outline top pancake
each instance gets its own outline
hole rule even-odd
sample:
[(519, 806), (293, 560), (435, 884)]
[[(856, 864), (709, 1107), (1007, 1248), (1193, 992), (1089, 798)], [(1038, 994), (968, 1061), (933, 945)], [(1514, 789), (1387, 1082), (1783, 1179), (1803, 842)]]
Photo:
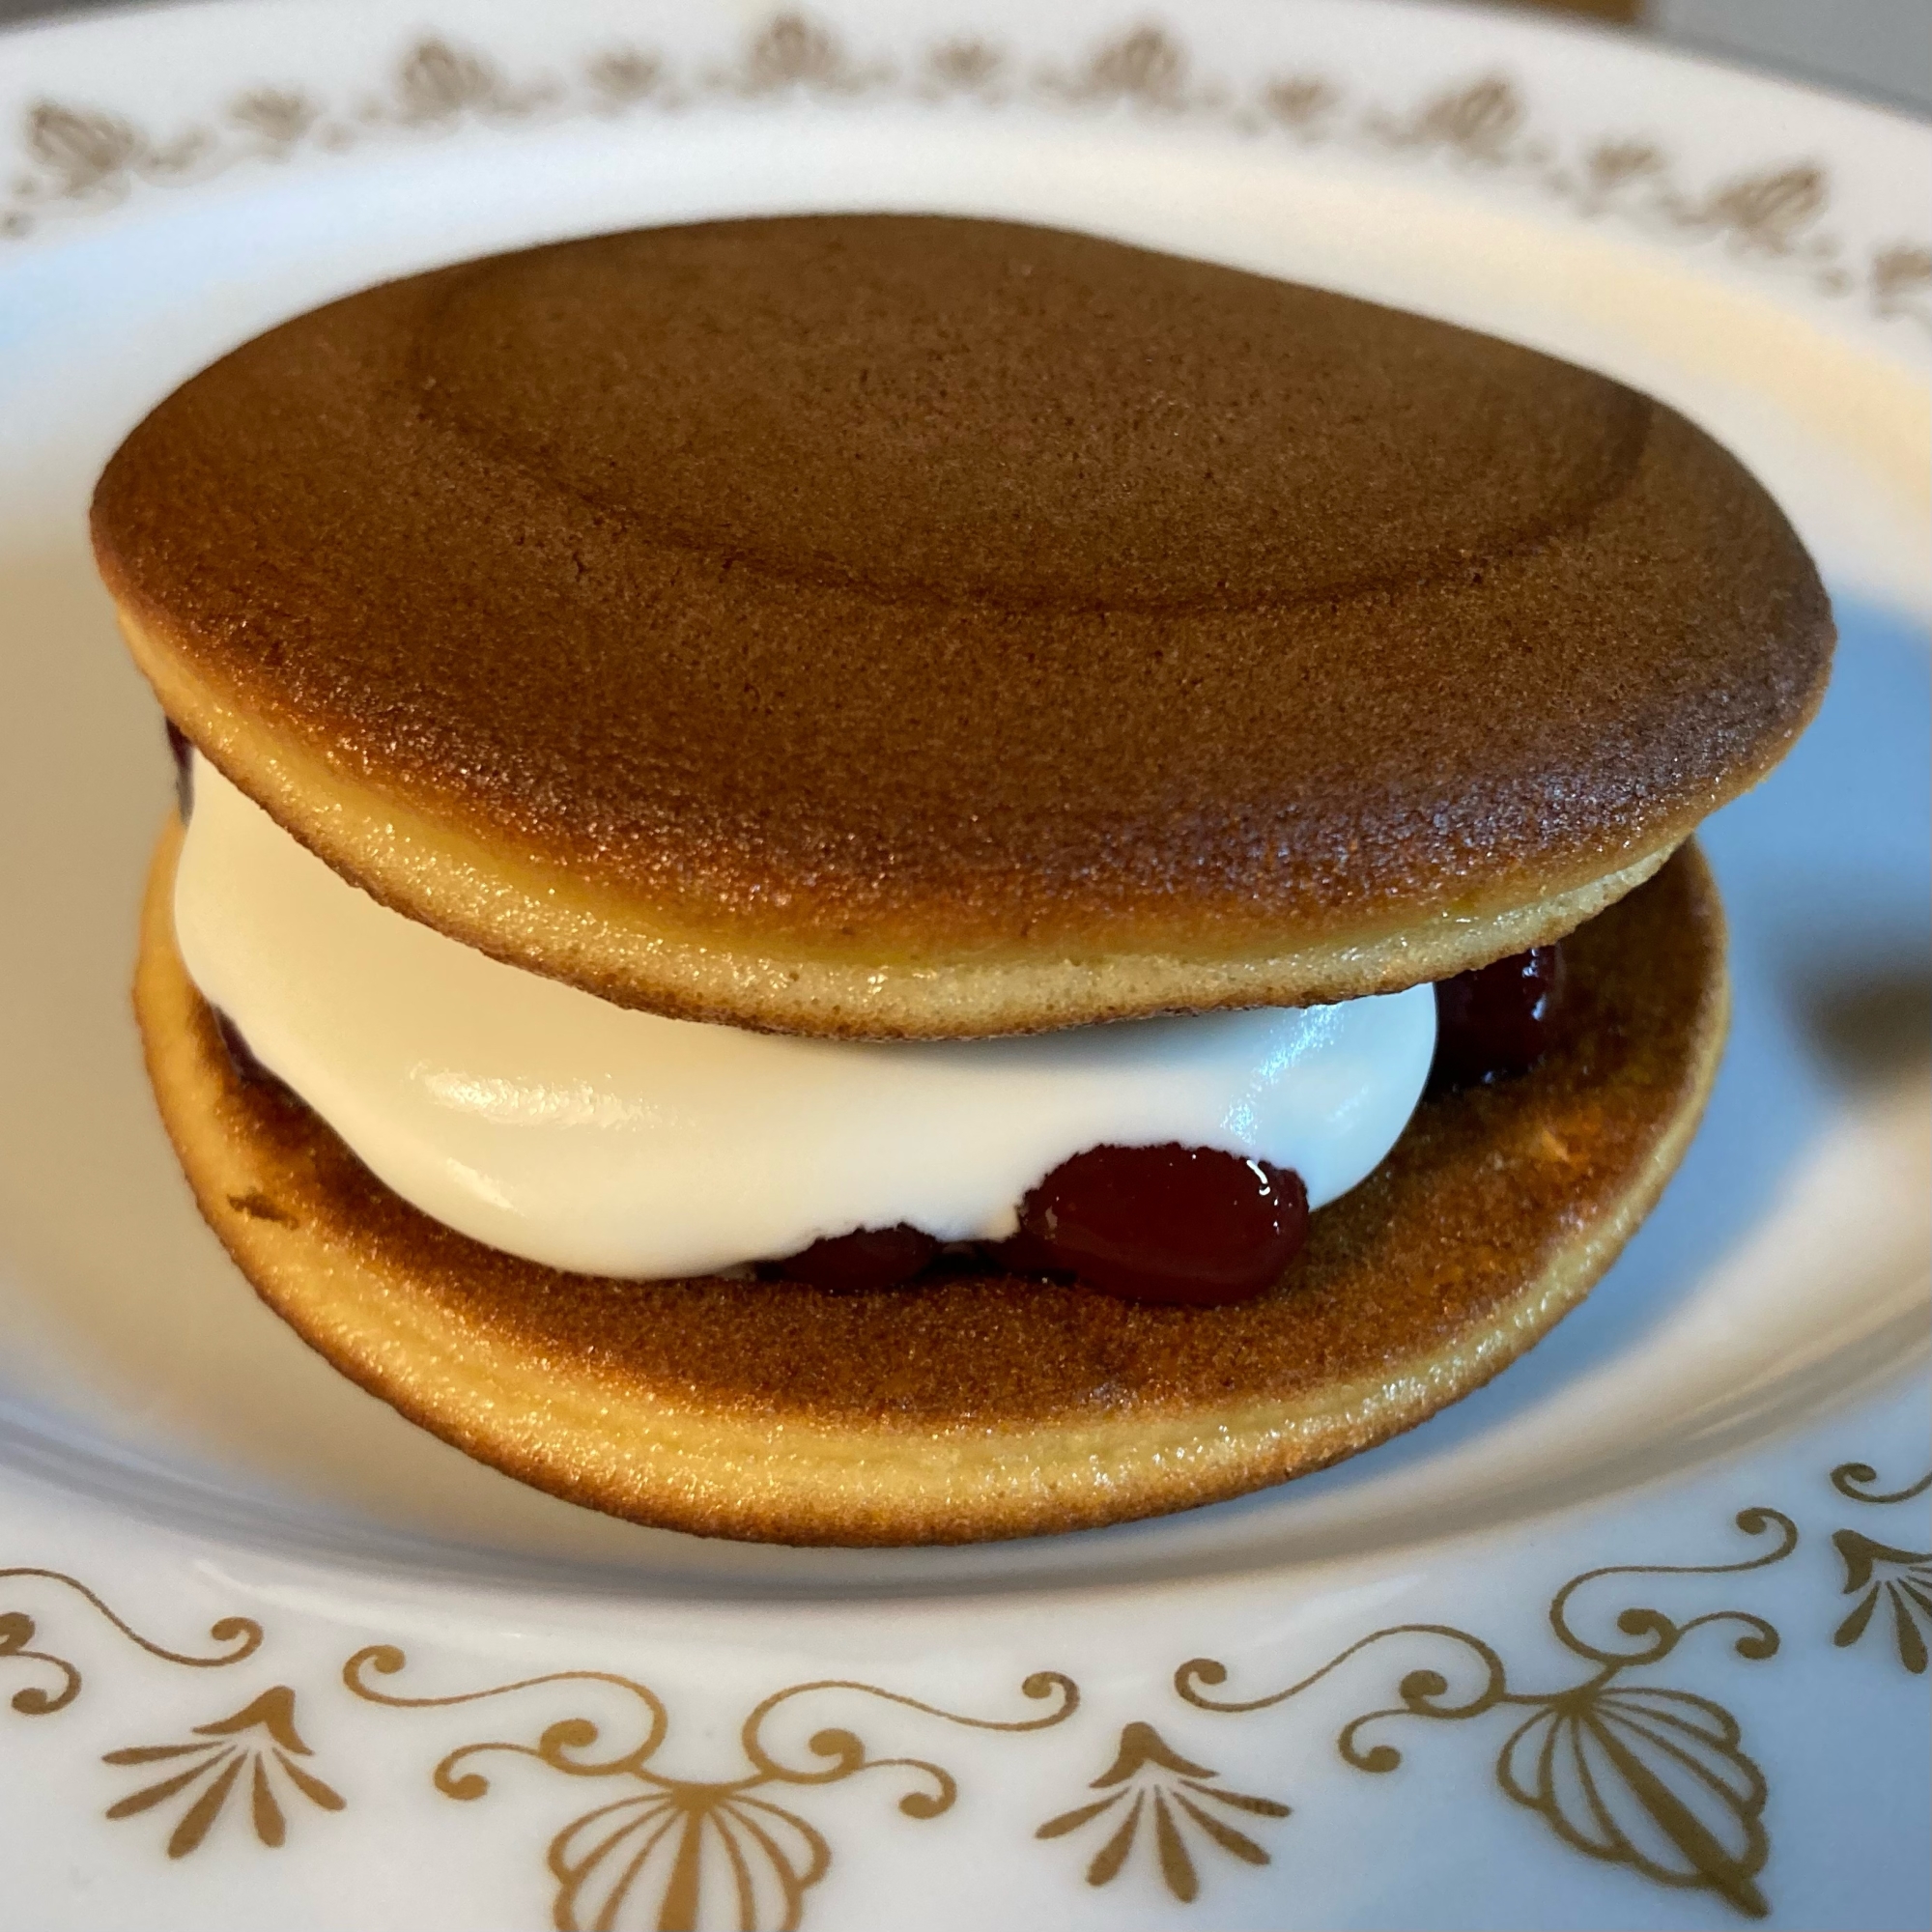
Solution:
[(870, 215), (722, 222), (609, 236), (469, 263), (352, 296), (249, 342), (167, 398), (115, 454), (95, 500), (96, 550), (137, 655), (175, 720), (234, 781), (356, 884), (467, 943), (637, 1007), (796, 1031), (885, 1036), (996, 1033), (1174, 1008), (1335, 999), (1443, 976), (1568, 929), (1652, 870), (1707, 812), (1770, 769), (1814, 708), (1830, 664), (1830, 611), (1808, 557), (1771, 499), (1727, 453), (1668, 409), (1599, 376), (1484, 336), (1315, 290), (1056, 231), (964, 219)]

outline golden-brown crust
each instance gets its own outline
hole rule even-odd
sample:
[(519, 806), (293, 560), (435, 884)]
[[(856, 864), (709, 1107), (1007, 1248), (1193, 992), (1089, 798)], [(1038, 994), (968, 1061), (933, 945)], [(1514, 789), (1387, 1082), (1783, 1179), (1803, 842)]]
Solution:
[(349, 781), (210, 693), (124, 615), (125, 634), (173, 719), (185, 722), (200, 750), (305, 844), (383, 903), (506, 963), (578, 984), (611, 1001), (678, 1018), (838, 1038), (971, 1037), (1043, 1031), (1133, 1014), (1325, 1003), (1391, 991), (1443, 978), (1560, 938), (1650, 875), (1669, 855), (1659, 850), (1564, 892), (1481, 917), (1463, 907), (1385, 932), (1241, 953), (1190, 951), (1035, 959), (976, 955), (938, 965), (902, 959), (825, 957), (823, 948), (730, 952), (573, 875), (469, 838), (395, 799)]
[(173, 830), (157, 852), (144, 920), (136, 1006), (160, 1109), (206, 1216), (264, 1298), (342, 1371), (443, 1438), (538, 1487), (636, 1520), (710, 1534), (825, 1545), (954, 1542), (1059, 1531), (1188, 1507), (1304, 1473), (1405, 1430), (1491, 1378), (1580, 1299), (1655, 1201), (1691, 1134), (1719, 1061), (1726, 1009), (1721, 913), (1695, 847), (1577, 934), (1569, 951), (1577, 1011), (1566, 1040), (1533, 1073), (1496, 1088), (1426, 1101), (1388, 1162), (1363, 1185), (1315, 1217), (1309, 1247), (1280, 1287), (1255, 1302), (1213, 1311), (1142, 1307), (1072, 1288), (972, 1275), (867, 1296), (733, 1281), (627, 1283), (558, 1273), (488, 1250), (434, 1223), (390, 1193), (298, 1101), (238, 1080), (172, 943)]
[(1829, 664), (1831, 619), (1811, 563), (1772, 501), (1726, 453), (1675, 413), (1606, 380), (1491, 339), (1307, 289), (1053, 231), (926, 217), (854, 216), (699, 225), (575, 242), (415, 277), (314, 312), (242, 348), (171, 396), (116, 453), (95, 501), (96, 547), (137, 653), (172, 713), (241, 785), (349, 877), (465, 941), (626, 1003), (800, 1031), (899, 1034), (1013, 1031), (1168, 1007), (1337, 997), (1450, 973), (1528, 942), (1521, 922), (1569, 894), (1583, 918), (1774, 764), (1815, 706)]

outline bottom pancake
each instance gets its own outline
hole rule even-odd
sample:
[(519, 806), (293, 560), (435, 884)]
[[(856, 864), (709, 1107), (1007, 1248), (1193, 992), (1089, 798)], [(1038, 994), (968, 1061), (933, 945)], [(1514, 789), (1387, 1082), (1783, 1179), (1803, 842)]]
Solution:
[(1566, 942), (1571, 994), (1564, 1040), (1528, 1075), (1425, 1101), (1380, 1170), (1314, 1218), (1307, 1246), (1277, 1287), (1252, 1302), (1207, 1309), (1134, 1304), (1077, 1287), (961, 1271), (869, 1294), (729, 1279), (640, 1283), (567, 1274), (491, 1250), (430, 1220), (377, 1180), (319, 1118), (277, 1085), (239, 1075), (173, 942), (172, 885), (181, 829), (171, 825), (156, 853), (143, 916), (135, 1005), (161, 1114), (204, 1214), (261, 1296), (333, 1365), (417, 1423), (478, 1459), (560, 1496), (647, 1524), (720, 1536), (824, 1546), (954, 1543), (1084, 1528), (1211, 1502), (1321, 1467), (1400, 1433), (1491, 1378), (1581, 1299), (1654, 1204), (1693, 1132), (1719, 1058), (1727, 1007), (1721, 911), (1706, 865), (1693, 846)]

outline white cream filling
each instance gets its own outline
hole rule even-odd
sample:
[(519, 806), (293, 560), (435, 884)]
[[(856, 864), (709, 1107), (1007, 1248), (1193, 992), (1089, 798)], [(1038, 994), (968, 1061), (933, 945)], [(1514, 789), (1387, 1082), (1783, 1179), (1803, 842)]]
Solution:
[(1094, 1145), (1179, 1144), (1217, 1149), (1295, 1169), (1317, 1208), (1354, 1186), (1387, 1155), (1416, 1105), (1435, 1049), (1432, 988), (1306, 1009), (1272, 1009), (1094, 1026), (1042, 1036), (976, 1041), (859, 1043), (765, 1035), (642, 1014), (496, 961), (384, 907), (332, 872), (202, 759), (194, 760), (194, 810), (175, 884), (176, 934), (189, 974), (205, 997), (233, 1019), (258, 1057), (320, 1114), (381, 1179), (427, 1214), (493, 1247), (560, 1268), (639, 1278), (686, 1275), (796, 1252), (821, 1236), (907, 1222), (947, 1240), (1010, 1235), (1022, 1197), (1060, 1162)]

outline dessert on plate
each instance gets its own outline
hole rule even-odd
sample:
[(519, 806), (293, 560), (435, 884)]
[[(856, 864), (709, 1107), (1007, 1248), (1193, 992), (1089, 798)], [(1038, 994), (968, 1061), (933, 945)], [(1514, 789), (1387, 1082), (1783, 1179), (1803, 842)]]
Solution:
[(163, 400), (109, 462), (93, 507), (101, 574), (178, 742), (182, 806), (156, 853), (135, 999), (159, 1108), (202, 1210), (261, 1295), (334, 1365), (444, 1439), (535, 1485), (649, 1524), (801, 1543), (958, 1541), (1084, 1527), (1209, 1501), (1320, 1466), (1407, 1428), (1495, 1374), (1581, 1298), (1656, 1200), (1690, 1138), (1717, 1065), (1726, 1012), (1721, 914), (1692, 829), (1778, 761), (1823, 693), (1833, 626), (1811, 561), (1770, 497), (1725, 451), (1666, 407), (1584, 369), (1413, 314), (1077, 234), (951, 216), (846, 215), (725, 221), (598, 237), (460, 265), (354, 295), (247, 342)]

